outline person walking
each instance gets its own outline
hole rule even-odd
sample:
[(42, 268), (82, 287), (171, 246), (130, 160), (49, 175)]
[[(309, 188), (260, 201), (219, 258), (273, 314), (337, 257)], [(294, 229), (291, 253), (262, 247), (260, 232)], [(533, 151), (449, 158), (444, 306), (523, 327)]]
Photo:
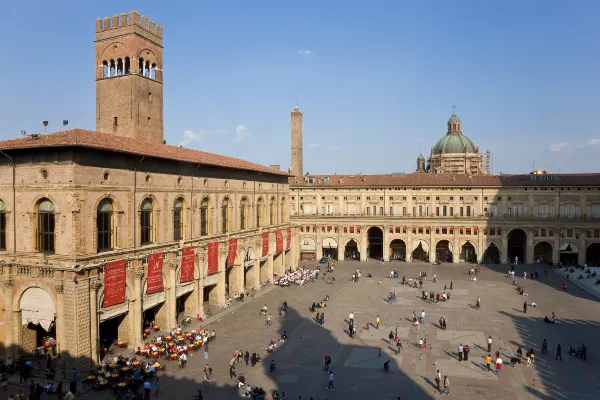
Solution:
[(468, 355), (470, 351), (470, 349), (468, 345), (465, 345), (463, 349), (464, 357), (463, 356), (464, 361), (468, 361)]
[(207, 382), (210, 382), (211, 380), (212, 369), (209, 364), (206, 364), (204, 371), (204, 372), (206, 379)]
[(489, 353), (485, 358), (486, 365), (487, 367), (487, 371), (490, 372), (491, 370), (491, 356)]
[(450, 286), (450, 290), (453, 290), (453, 281), (451, 281)]
[(244, 356), (244, 360), (246, 364), (246, 366), (248, 366), (250, 358), (250, 355), (248, 350), (247, 349)]
[(425, 320), (425, 312), (426, 311), (422, 310), (421, 317), (421, 324), (424, 324)]
[(397, 345), (396, 355), (400, 355), (401, 350), (402, 346), (401, 341), (399, 340), (397, 340), (396, 347)]
[(157, 376), (155, 383), (155, 396), (159, 397), (160, 395), (160, 381), (158, 377)]
[(354, 316), (353, 312), (350, 312), (348, 319), (349, 317), (349, 324), (352, 325), (354, 324)]
[(476, 309), (479, 309), (480, 308), (481, 302), (480, 297), (478, 297), (476, 301)]
[(444, 391), (446, 395), (449, 395), (449, 388), (450, 384), (449, 380), (447, 376), (444, 376)]
[(427, 340), (425, 337), (423, 340), (423, 349), (425, 349), (426, 351), (427, 347)]
[(492, 341), (492, 337), (490, 335), (487, 341), (487, 351), (490, 352), (491, 352)]
[(445, 331), (447, 327), (447, 322), (444, 316), (443, 321), (443, 325), (442, 330), (444, 330)]
[(502, 368), (503, 361), (499, 356), (496, 360), (496, 373), (498, 376)]
[(562, 360), (561, 349), (562, 349), (560, 344), (558, 344), (557, 347), (556, 351), (556, 355), (555, 360), (559, 360), (559, 358), (561, 362)]
[(527, 313), (527, 303), (525, 300), (523, 307), (523, 312), (526, 313)]
[(541, 354), (543, 355), (547, 355), (547, 348), (548, 346), (546, 338), (544, 338), (542, 345)]
[(334, 389), (334, 376), (332, 371), (330, 371), (329, 374), (328, 390), (333, 391)]
[(458, 347), (458, 361), (463, 361), (463, 351), (464, 349), (461, 343)]
[(150, 399), (150, 395), (151, 387), (149, 382), (147, 378), (146, 379), (143, 384), (144, 390), (144, 400), (148, 400)]
[(235, 363), (231, 363), (229, 368), (229, 372), (230, 378), (231, 379), (234, 377), (236, 377), (235, 367)]
[(439, 394), (442, 394), (441, 385), (442, 384), (441, 379), (441, 375), (440, 370), (437, 370), (436, 374), (435, 381)]
[(331, 361), (331, 357), (327, 355), (324, 359), (324, 370), (325, 372), (329, 372), (330, 368)]
[(378, 314), (375, 321), (376, 323), (376, 329), (380, 328), (379, 327), (380, 321), (380, 317)]

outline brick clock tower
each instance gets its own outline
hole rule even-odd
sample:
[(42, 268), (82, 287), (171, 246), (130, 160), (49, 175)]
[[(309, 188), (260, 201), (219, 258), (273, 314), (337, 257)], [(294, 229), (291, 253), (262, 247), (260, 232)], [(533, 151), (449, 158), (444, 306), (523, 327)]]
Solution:
[(141, 17), (137, 11), (132, 11), (128, 14), (115, 15), (111, 18), (97, 19), (95, 44), (96, 62), (96, 130), (162, 145), (164, 139), (163, 124), (163, 99), (162, 26), (148, 20), (146, 16)]

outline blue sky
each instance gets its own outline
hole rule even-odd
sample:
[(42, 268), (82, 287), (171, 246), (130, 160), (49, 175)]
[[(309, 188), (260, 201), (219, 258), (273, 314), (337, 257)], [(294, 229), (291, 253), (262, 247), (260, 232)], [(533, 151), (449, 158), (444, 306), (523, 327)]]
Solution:
[(421, 148), (425, 154), (446, 133), (446, 123), (455, 104), (465, 132), (482, 150), (492, 151), (494, 173), (528, 173), (534, 166), (554, 172), (592, 172), (600, 170), (600, 132), (598, 121), (600, 111), (600, 1), (370, 1), (203, 1), (171, 2), (126, 1), (117, 3), (82, 1), (22, 1), (0, 0), (2, 55), (0, 66), (0, 139), (19, 137), (20, 130), (43, 131), (41, 120), (50, 120), (49, 130), (59, 130), (62, 119), (69, 119), (71, 127), (95, 129), (94, 32), (96, 18), (136, 9), (164, 26), (165, 137), (170, 144), (180, 144), (190, 130), (186, 146), (288, 168), (290, 161), (290, 113), (297, 102), (304, 115), (304, 170), (313, 173), (373, 173), (412, 172)]

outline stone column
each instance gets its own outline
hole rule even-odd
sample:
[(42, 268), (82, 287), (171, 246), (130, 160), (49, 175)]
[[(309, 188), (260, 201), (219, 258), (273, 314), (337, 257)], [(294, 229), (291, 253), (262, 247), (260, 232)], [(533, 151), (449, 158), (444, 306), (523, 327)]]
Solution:
[(503, 227), (502, 230), (502, 239), (500, 253), (500, 263), (503, 264), (507, 264), (508, 260), (508, 233)]
[(382, 257), (385, 261), (389, 261), (390, 260), (389, 249), (389, 226), (384, 225), (383, 228), (383, 234), (382, 253)]
[[(56, 329), (57, 354), (61, 355), (62, 352), (68, 347), (65, 341), (65, 330), (66, 328), (65, 323), (64, 300), (64, 283), (61, 281), (56, 281), (54, 284), (54, 288), (56, 295), (57, 300), (56, 309), (56, 322), (55, 320)], [(58, 367), (63, 367), (65, 362), (65, 357), (59, 357)]]
[(92, 365), (95, 363), (100, 362), (99, 355), (99, 332), (97, 300), (97, 295), (100, 288), (101, 284), (97, 278), (90, 278), (90, 337), (91, 351)]
[(345, 258), (345, 247), (343, 241), (346, 240), (338, 237), (338, 259), (339, 261), (343, 261)]
[(367, 234), (366, 227), (362, 226), (360, 227), (361, 231), (360, 236), (361, 234), (360, 245), (360, 261), (366, 261), (367, 259)]
[(316, 240), (316, 256), (317, 260), (320, 260), (323, 256), (323, 247), (321, 241), (321, 225), (317, 225), (317, 230), (316, 237), (315, 242)]
[(138, 267), (134, 271), (134, 283), (135, 301), (130, 302), (130, 311), (133, 315), (133, 327), (131, 336), (134, 346), (137, 346), (143, 342), (143, 327), (142, 325), (143, 303), (142, 280), (145, 274), (145, 266)]
[(579, 241), (578, 245), (579, 249), (578, 256), (578, 265), (582, 265), (586, 264), (586, 231), (582, 229), (582, 230), (579, 231)]
[[(204, 300), (204, 267), (205, 259), (204, 254), (196, 254), (195, 261), (196, 264), (193, 285), (194, 283), (194, 289), (186, 303), (186, 309), (189, 309), (189, 314), (195, 316), (199, 315), (204, 318), (204, 312), (203, 308)], [(197, 247), (197, 252), (202, 250)]]
[(6, 275), (5, 277), (3, 277), (4, 315), (5, 348), (7, 358), (10, 357), (16, 359), (17, 355), (18, 337), (14, 337), (13, 315), (12, 304), (14, 293), (13, 294), (14, 280)]
[(169, 329), (171, 327), (177, 326), (177, 305), (176, 288), (177, 284), (176, 279), (176, 271), (179, 264), (178, 259), (172, 259), (168, 261), (169, 280), (169, 284), (166, 290), (165, 296), (167, 310), (166, 311), (167, 325), (165, 328)]
[(552, 248), (552, 262), (555, 263), (556, 263), (561, 260), (559, 260), (560, 256), (559, 257), (560, 242), (560, 238), (559, 236), (555, 236), (554, 242)]
[(455, 263), (455, 264), (460, 262), (460, 251), (461, 253), (460, 243), (459, 239), (455, 233), (455, 236), (453, 242), (453, 250), (452, 255), (453, 263)]
[(485, 251), (485, 247), (484, 228), (480, 226), (478, 228), (478, 243), (476, 251), (477, 257), (476, 257), (479, 263), (483, 263), (483, 255)]
[(218, 266), (219, 270), (217, 274), (218, 276), (218, 282), (215, 288), (212, 289), (210, 301), (212, 304), (219, 305), (226, 305), (226, 292), (225, 288), (226, 272), (226, 267), (225, 267), (227, 255), (227, 245), (225, 244), (219, 243), (218, 260)]
[(529, 229), (527, 232), (526, 250), (525, 259), (525, 263), (528, 264), (533, 264), (534, 257), (533, 230), (534, 229)]

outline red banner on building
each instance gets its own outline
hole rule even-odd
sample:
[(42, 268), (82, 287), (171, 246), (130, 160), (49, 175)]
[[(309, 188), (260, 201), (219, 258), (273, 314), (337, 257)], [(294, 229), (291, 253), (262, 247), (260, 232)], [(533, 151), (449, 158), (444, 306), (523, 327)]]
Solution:
[(207, 261), (208, 265), (207, 272), (208, 275), (213, 274), (218, 272), (218, 258), (219, 242), (208, 242)]
[(286, 239), (287, 249), (290, 249), (292, 246), (292, 232), (291, 228), (287, 228), (286, 235), (287, 236)]
[(194, 279), (195, 249), (193, 246), (189, 246), (182, 249), (181, 263), (180, 274), (180, 283), (183, 283), (191, 281)]
[(283, 240), (282, 231), (280, 230), (276, 230), (276, 253), (281, 253), (283, 250)]
[(148, 275), (146, 289), (146, 294), (150, 294), (162, 291), (164, 290), (162, 272), (164, 253), (160, 252), (161, 253), (153, 253), (148, 256)]
[(262, 237), (262, 257), (266, 257), (268, 255), (269, 251), (269, 232), (263, 232)]
[(231, 268), (235, 263), (237, 250), (238, 239), (236, 238), (231, 238), (230, 240), (229, 238), (228, 249), (228, 253), (226, 265), (227, 268)]
[(102, 307), (108, 307), (113, 305), (123, 303), (125, 300), (126, 286), (126, 260), (119, 260), (115, 261), (112, 261), (106, 264), (104, 268), (104, 298)]

